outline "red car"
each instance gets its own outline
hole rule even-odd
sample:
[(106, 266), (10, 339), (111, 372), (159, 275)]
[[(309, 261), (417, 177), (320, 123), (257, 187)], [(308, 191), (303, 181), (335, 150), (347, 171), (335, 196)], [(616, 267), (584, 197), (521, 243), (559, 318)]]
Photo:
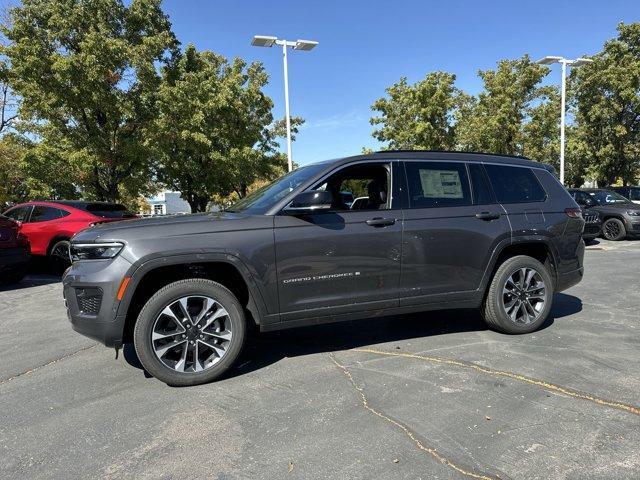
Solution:
[(65, 264), (69, 262), (69, 240), (74, 234), (95, 224), (122, 220), (137, 217), (127, 211), (123, 205), (100, 202), (76, 201), (55, 201), (49, 202), (35, 201), (17, 205), (4, 212), (5, 216), (21, 223), (21, 233), (27, 236), (31, 245), (31, 254), (41, 256), (48, 256), (53, 260)]

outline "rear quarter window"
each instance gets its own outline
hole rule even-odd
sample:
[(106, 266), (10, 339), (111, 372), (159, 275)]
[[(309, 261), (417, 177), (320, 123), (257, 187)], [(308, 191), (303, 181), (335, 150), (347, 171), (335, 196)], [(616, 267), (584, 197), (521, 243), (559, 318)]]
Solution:
[(117, 204), (103, 204), (98, 203), (94, 204), (86, 204), (85, 210), (94, 215), (105, 218), (129, 218), (133, 216), (133, 214), (127, 210), (125, 206)]
[(503, 203), (518, 203), (541, 202), (546, 199), (546, 194), (532, 170), (526, 167), (519, 167), (496, 165), (484, 165), (498, 202)]

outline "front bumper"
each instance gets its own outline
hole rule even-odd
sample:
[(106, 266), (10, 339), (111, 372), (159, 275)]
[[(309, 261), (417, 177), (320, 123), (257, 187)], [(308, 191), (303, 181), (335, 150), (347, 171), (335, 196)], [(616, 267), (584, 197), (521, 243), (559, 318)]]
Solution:
[(124, 316), (117, 316), (118, 303), (117, 292), (122, 280), (126, 275), (132, 264), (120, 256), (110, 260), (94, 260), (74, 262), (63, 277), (63, 293), (68, 316), (75, 331), (111, 347), (121, 345), (122, 341), (125, 320)]

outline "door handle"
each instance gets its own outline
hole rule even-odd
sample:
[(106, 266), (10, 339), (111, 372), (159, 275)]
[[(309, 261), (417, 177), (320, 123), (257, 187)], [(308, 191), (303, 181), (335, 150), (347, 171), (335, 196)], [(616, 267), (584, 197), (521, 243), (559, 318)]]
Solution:
[(389, 226), (395, 224), (396, 220), (392, 218), (385, 218), (377, 217), (372, 219), (366, 220), (366, 224), (370, 226), (379, 227)]
[(500, 213), (492, 212), (481, 212), (476, 214), (475, 213), (475, 217), (482, 220), (487, 221), (495, 220), (496, 219), (500, 218), (501, 214)]

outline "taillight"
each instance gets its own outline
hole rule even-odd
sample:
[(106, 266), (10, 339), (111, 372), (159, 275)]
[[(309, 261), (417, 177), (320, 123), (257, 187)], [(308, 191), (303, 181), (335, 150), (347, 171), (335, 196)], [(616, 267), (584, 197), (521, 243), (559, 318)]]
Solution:
[(582, 212), (580, 208), (565, 208), (565, 213), (568, 217), (573, 218), (578, 218), (582, 219)]

